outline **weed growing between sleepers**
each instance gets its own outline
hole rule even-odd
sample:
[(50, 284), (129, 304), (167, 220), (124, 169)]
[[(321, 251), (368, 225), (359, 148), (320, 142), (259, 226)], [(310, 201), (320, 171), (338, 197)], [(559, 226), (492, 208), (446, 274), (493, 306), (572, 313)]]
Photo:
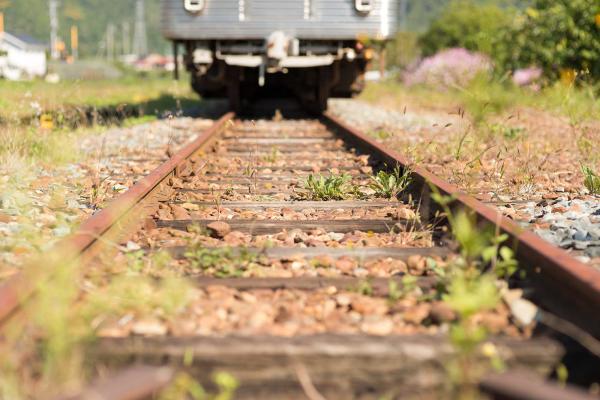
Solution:
[(454, 199), (449, 196), (443, 196), (433, 188), (432, 199), (439, 204), (448, 220), (453, 238), (458, 243), (461, 256), (452, 262), (438, 276), (438, 287), (440, 298), (455, 311), (458, 317), (450, 329), (450, 340), (458, 352), (457, 357), (449, 365), (448, 372), (457, 386), (458, 394), (463, 398), (474, 398), (476, 394), (473, 384), (483, 369), (476, 361), (476, 349), (481, 348), (484, 355), (490, 360), (492, 368), (503, 369), (503, 363), (492, 344), (486, 343), (487, 333), (485, 329), (474, 322), (473, 318), (478, 312), (494, 309), (500, 302), (500, 294), (496, 281), (514, 275), (518, 267), (512, 249), (503, 245), (509, 237), (493, 231), (482, 232), (476, 224), (473, 216), (464, 211), (452, 212), (449, 205)]

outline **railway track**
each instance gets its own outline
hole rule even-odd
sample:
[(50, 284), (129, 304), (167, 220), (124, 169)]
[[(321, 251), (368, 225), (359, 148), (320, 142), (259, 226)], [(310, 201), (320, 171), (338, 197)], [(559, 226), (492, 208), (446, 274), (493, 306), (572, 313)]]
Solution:
[[(461, 319), (440, 297), (450, 289), (440, 289), (443, 274), (461, 255), (440, 205), (432, 200), (436, 193), (446, 195), (451, 214), (466, 210), (472, 215), (478, 229), (491, 228), (506, 235), (525, 277), (510, 279), (502, 290), (502, 300), (492, 307), (478, 311), (477, 323), (492, 333), (470, 357), (476, 365), (490, 364), (490, 358), (500, 356), (508, 369), (525, 368), (548, 375), (563, 362), (582, 383), (597, 380), (600, 291), (600, 273), (580, 263), (445, 182), (414, 165), (329, 115), (318, 119), (242, 120), (230, 112), (109, 206), (84, 223), (76, 235), (60, 244), (54, 256), (58, 259), (79, 259), (91, 272), (112, 265), (114, 275), (127, 273), (123, 266), (133, 253), (146, 260), (164, 252), (170, 255), (169, 271), (191, 278), (195, 295), (182, 313), (168, 322), (127, 316), (98, 322), (99, 339), (89, 357), (109, 371), (144, 364), (88, 389), (80, 398), (95, 392), (107, 398), (146, 398), (172, 379), (173, 370), (184, 370), (209, 388), (212, 373), (226, 370), (241, 384), (236, 398), (442, 398), (448, 394), (448, 368), (463, 355), (449, 339), (449, 329)], [(51, 274), (32, 269), (5, 284), (0, 293), (0, 318), (4, 321), (18, 313), (19, 305), (35, 292), (35, 282), (52, 278)], [(411, 185), (397, 198), (380, 198), (370, 186), (377, 171), (392, 171), (397, 165), (411, 172)], [(345, 176), (346, 200), (324, 200), (305, 186), (309, 175)], [(515, 376), (485, 381), (481, 388), (493, 395)], [(159, 280), (164, 272), (146, 270), (142, 272)], [(541, 308), (533, 311), (522, 294)], [(530, 311), (520, 318), (519, 307)], [(532, 383), (532, 389), (545, 385)]]

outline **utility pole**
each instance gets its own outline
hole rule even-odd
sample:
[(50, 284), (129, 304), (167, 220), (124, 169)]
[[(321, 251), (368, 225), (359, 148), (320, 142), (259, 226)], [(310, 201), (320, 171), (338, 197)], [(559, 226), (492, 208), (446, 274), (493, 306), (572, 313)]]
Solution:
[(122, 51), (123, 55), (129, 55), (131, 52), (131, 43), (130, 24), (127, 20), (122, 23)]
[(59, 0), (49, 0), (49, 6), (50, 26), (51, 58), (55, 60), (60, 59), (60, 53), (58, 47), (58, 30), (59, 28), (58, 11)]
[(136, 16), (134, 38), (133, 52), (139, 57), (147, 54), (148, 51), (147, 42), (146, 24), (145, 17), (145, 4), (144, 0), (136, 0)]

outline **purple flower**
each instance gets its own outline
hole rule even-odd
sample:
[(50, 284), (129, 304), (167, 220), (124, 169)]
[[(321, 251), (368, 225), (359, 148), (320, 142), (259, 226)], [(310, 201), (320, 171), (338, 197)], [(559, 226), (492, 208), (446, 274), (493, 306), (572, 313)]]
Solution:
[(463, 48), (453, 48), (441, 51), (434, 55), (423, 59), (419, 65), (412, 71), (406, 73), (403, 78), (405, 84), (410, 86), (420, 84), (445, 87), (465, 86), (480, 73), (485, 73), (490, 72), (492, 68), (492, 64), (489, 58), (482, 54), (469, 51)]
[(539, 79), (542, 75), (542, 69), (535, 67), (531, 67), (523, 69), (517, 69), (513, 74), (512, 80), (515, 85), (522, 86), (527, 86), (533, 83)]

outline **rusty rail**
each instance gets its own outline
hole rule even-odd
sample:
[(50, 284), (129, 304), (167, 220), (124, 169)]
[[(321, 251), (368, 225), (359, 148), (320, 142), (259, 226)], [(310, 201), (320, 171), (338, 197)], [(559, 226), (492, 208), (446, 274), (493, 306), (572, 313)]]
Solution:
[[(135, 184), (131, 189), (114, 200), (105, 208), (84, 222), (74, 234), (59, 242), (55, 248), (48, 254), (26, 266), (23, 271), (10, 279), (0, 286), (0, 324), (4, 323), (19, 307), (22, 303), (34, 293), (38, 284), (51, 277), (52, 273), (52, 266), (75, 261), (79, 256), (89, 248), (106, 232), (116, 224), (154, 189), (166, 179), (176, 173), (176, 169), (199, 150), (225, 126), (227, 122), (234, 118), (234, 113), (230, 112), (221, 117), (215, 124), (198, 136), (196, 140), (190, 143), (148, 175)], [(44, 268), (39, 267), (44, 264)]]
[(469, 210), (475, 213), (482, 224), (490, 224), (509, 235), (521, 266), (527, 268), (529, 278), (537, 289), (545, 294), (534, 300), (561, 317), (572, 322), (597, 338), (600, 338), (600, 319), (596, 317), (600, 306), (600, 272), (576, 260), (565, 251), (546, 242), (532, 232), (522, 229), (511, 220), (503, 216), (497, 211), (468, 195), (455, 186), (443, 180), (421, 167), (412, 165), (407, 158), (387, 148), (330, 114), (326, 114), (323, 119), (348, 142), (360, 149), (379, 158), (390, 166), (397, 165), (411, 168), (416, 190), (420, 195), (422, 205), (431, 215), (436, 206), (429, 201), (431, 185), (443, 194), (450, 195), (455, 199), (452, 206)]

